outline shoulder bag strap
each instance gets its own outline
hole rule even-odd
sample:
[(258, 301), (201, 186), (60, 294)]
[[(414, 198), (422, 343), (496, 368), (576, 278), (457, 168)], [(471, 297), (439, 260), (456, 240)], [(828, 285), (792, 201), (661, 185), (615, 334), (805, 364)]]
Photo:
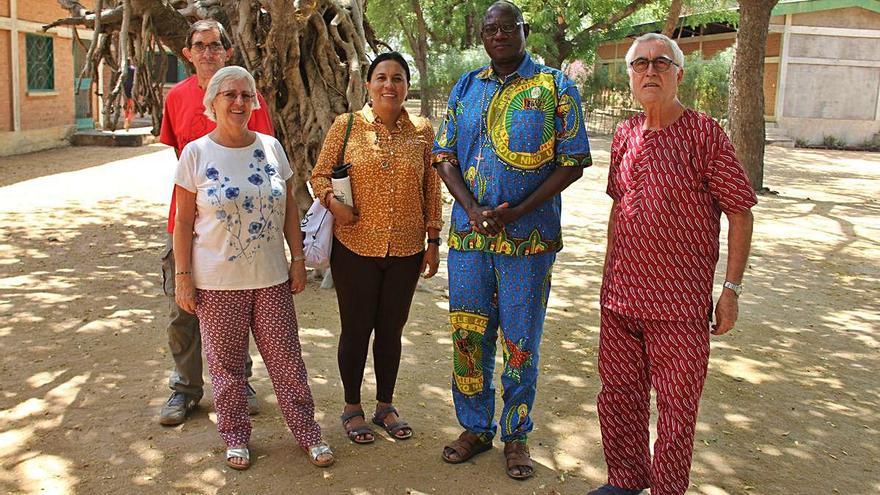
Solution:
[(354, 113), (349, 113), (348, 118), (346, 130), (344, 138), (343, 146), (340, 152), (338, 159), (338, 164), (342, 164), (344, 161), (344, 155), (352, 126), (354, 117)]

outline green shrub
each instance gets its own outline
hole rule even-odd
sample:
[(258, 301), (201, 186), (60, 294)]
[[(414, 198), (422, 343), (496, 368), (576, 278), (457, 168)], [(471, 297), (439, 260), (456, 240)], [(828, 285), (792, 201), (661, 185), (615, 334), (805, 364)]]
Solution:
[[(728, 109), (729, 75), (733, 57), (733, 47), (718, 53), (709, 60), (703, 60), (700, 52), (694, 52), (686, 57), (684, 75), (678, 91), (679, 98), (685, 106), (704, 112), (717, 119), (723, 121), (727, 119)], [(623, 63), (596, 65), (589, 76), (582, 81), (581, 85), (584, 98), (591, 108), (610, 106), (628, 108), (634, 106), (629, 86), (629, 79)]]
[(846, 145), (844, 140), (832, 135), (823, 135), (822, 143), (823, 147), (830, 149), (843, 149)]
[(449, 92), (460, 77), (467, 72), (488, 64), (489, 60), (483, 48), (479, 47), (461, 51), (454, 51), (447, 53), (436, 54), (430, 53), (428, 61), (428, 82), (434, 93), (435, 97), (445, 100)]
[(684, 76), (679, 86), (679, 97), (684, 105), (706, 113), (719, 120), (726, 120), (728, 112), (729, 78), (730, 70), (733, 58), (733, 46), (706, 60), (702, 60), (702, 54), (698, 51), (692, 53), (686, 57)]

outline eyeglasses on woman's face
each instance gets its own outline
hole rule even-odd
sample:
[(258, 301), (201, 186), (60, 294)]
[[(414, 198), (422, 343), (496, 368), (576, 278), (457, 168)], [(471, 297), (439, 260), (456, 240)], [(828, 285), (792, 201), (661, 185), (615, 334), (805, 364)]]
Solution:
[(219, 95), (223, 97), (227, 102), (232, 103), (241, 98), (243, 104), (252, 104), (256, 97), (254, 93), (246, 92), (238, 92), (233, 90), (221, 92)]
[(633, 60), (629, 64), (633, 71), (637, 73), (643, 73), (648, 70), (649, 66), (653, 65), (655, 71), (660, 73), (667, 72), (672, 66), (681, 67), (671, 59), (665, 56), (661, 56), (653, 59), (649, 59), (642, 57), (637, 58)]

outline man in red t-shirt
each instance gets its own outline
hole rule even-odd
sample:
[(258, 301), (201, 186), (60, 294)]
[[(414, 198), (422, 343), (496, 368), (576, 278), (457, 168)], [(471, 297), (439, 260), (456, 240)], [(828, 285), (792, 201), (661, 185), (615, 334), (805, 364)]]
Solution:
[[(178, 158), (186, 144), (211, 132), (217, 125), (204, 115), (203, 100), (206, 86), (215, 73), (224, 66), (233, 53), (231, 42), (222, 24), (212, 20), (202, 20), (193, 24), (188, 34), (183, 54), (195, 67), (196, 74), (179, 83), (170, 90), (165, 100), (160, 137), (161, 142), (173, 147)], [(175, 268), (171, 237), (173, 232), (176, 204), (173, 189), (167, 227), (168, 241), (162, 258), (163, 274), (163, 290), (170, 299), (170, 321), (167, 328), (170, 349), (176, 366), (169, 379), (169, 385), (173, 392), (161, 409), (159, 422), (164, 425), (176, 425), (182, 423), (190, 412), (196, 407), (203, 394), (201, 343), (198, 318), (182, 309), (174, 302)], [(258, 94), (260, 108), (253, 111), (248, 127), (254, 131), (274, 136), (274, 129), (263, 96)], [(247, 383), (249, 411), (254, 414), (259, 410), (254, 389)], [(251, 376), (252, 359), (248, 356), (246, 375)]]
[[(609, 482), (588, 495), (637, 495), (650, 486), (651, 495), (682, 495), (687, 491), (698, 408), (708, 366), (710, 334), (721, 335), (732, 329), (738, 317), (738, 299), (751, 241), (753, 218), (750, 210), (758, 200), (727, 136), (718, 124), (707, 115), (683, 107), (676, 94), (683, 74), (684, 56), (674, 41), (664, 36), (651, 33), (636, 39), (626, 56), (631, 90), (645, 111), (621, 123), (613, 137), (607, 192), (613, 200), (601, 296), (599, 367), (602, 388), (598, 398), (598, 409)], [(725, 281), (714, 309), (714, 325), (710, 326), (715, 267), (719, 259), (719, 235), (722, 212), (729, 223)], [(658, 414), (657, 437), (652, 456), (649, 441), (651, 387), (655, 389)]]

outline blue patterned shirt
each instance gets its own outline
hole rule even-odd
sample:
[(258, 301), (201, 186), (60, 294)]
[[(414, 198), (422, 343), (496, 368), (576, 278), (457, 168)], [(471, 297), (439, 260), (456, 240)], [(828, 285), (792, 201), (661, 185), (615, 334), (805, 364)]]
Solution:
[[(490, 65), (463, 75), (452, 89), (448, 102), (447, 113), (437, 133), (432, 151), (435, 163), (446, 160), (458, 166), (468, 187), (480, 205), (495, 207), (507, 201), (512, 207), (525, 200), (560, 166), (588, 167), (592, 164), (579, 93), (574, 83), (558, 70), (535, 63), (527, 53), (516, 71), (503, 79), (496, 75)], [(448, 243), (451, 249), (489, 252), (517, 256), (559, 251), (562, 247), (561, 224), (561, 195), (558, 194), (507, 226), (496, 236), (481, 235), (472, 229), (465, 209), (457, 201), (453, 206)]]

